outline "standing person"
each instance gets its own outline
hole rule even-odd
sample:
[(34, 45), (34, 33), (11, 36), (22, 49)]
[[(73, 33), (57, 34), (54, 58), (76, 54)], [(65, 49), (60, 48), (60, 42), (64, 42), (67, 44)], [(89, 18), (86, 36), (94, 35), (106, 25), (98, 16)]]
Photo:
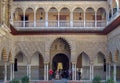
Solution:
[(58, 81), (59, 77), (59, 70), (56, 70), (56, 78)]
[(53, 70), (51, 69), (49, 70), (50, 80), (52, 80), (53, 76)]
[(82, 71), (78, 70), (78, 75), (79, 81), (81, 78), (81, 72)]

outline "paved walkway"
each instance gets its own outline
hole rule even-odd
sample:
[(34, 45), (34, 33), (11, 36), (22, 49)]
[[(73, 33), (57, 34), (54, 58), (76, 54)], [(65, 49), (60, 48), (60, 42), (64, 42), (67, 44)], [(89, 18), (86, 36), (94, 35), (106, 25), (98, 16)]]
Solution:
[(68, 80), (66, 79), (63, 79), (59, 80), (54, 80), (53, 83), (68, 83)]

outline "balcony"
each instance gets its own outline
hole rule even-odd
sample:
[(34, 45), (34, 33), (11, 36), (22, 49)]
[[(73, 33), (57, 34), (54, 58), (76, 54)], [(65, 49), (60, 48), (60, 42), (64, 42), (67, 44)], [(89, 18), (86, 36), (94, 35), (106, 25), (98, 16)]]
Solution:
[(67, 31), (65, 30), (72, 31), (90, 31), (100, 31), (104, 29), (106, 25), (106, 14), (104, 9), (103, 8), (99, 8), (96, 13), (93, 8), (90, 7), (86, 9), (85, 13), (83, 10), (83, 9), (78, 7), (76, 8), (71, 12), (70, 9), (69, 9), (65, 7), (61, 8), (61, 9), (58, 13), (58, 11), (55, 7), (51, 7), (46, 13), (43, 8), (39, 8), (35, 11), (31, 8), (27, 8), (26, 11), (22, 12), (24, 11), (20, 8), (16, 8), (16, 10), (14, 16), (10, 16), (13, 17), (13, 26), (15, 27), (17, 31), (48, 31)]
[(85, 30), (87, 31), (88, 30), (97, 31), (97, 30), (99, 31), (103, 30), (106, 25), (106, 21), (104, 20), (96, 21), (98, 22), (90, 21), (90, 20), (85, 22), (82, 20), (83, 21), (77, 20), (72, 21), (68, 20), (60, 20), (58, 21), (54, 20), (50, 20), (46, 21), (45, 20), (41, 21), (34, 21), (36, 22), (32, 21), (14, 21), (14, 28), (15, 26), (16, 30), (21, 31), (27, 31), (25, 30), (30, 31), (37, 31), (35, 30), (39, 31), (37, 30), (41, 31), (45, 31), (48, 30), (52, 31), (57, 30), (61, 31), (61, 30), (65, 31), (63, 30), (83, 30), (81, 31)]

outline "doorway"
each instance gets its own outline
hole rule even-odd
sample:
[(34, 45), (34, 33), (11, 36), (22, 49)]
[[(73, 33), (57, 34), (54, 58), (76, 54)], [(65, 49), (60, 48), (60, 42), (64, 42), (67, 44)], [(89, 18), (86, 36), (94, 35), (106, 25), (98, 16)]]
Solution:
[(56, 54), (53, 58), (52, 65), (52, 69), (55, 71), (60, 69), (63, 70), (68, 70), (69, 68), (69, 60), (67, 56), (65, 54), (59, 53), (60, 54)]
[(54, 72), (53, 76), (55, 79), (68, 78), (69, 76), (69, 60), (67, 56), (65, 54), (59, 53), (60, 54), (56, 54), (53, 58), (52, 63), (52, 68)]

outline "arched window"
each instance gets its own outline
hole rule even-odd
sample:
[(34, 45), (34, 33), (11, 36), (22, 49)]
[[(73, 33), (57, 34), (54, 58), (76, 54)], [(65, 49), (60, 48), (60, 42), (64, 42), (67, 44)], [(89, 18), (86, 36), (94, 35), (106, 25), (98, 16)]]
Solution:
[(25, 27), (33, 27), (34, 25), (34, 12), (32, 8), (28, 8), (25, 13)]
[(59, 22), (60, 26), (61, 27), (69, 27), (70, 25), (70, 10), (67, 8), (65, 7), (60, 10), (59, 20), (60, 24)]
[(48, 13), (48, 23), (49, 21), (48, 26), (51, 27), (57, 27), (58, 25), (58, 10), (54, 7), (50, 8), (50, 9)]
[(93, 8), (90, 7), (86, 9), (86, 20), (85, 18), (86, 22), (86, 27), (95, 27), (95, 12)]
[(14, 14), (14, 23), (15, 27), (23, 27), (24, 16), (23, 15), (23, 10), (20, 8), (16, 8)]
[(38, 8), (36, 12), (36, 27), (44, 27), (45, 25), (45, 12), (43, 8)]
[(97, 17), (96, 15), (97, 19), (97, 27), (105, 27), (106, 23), (106, 12), (104, 8), (99, 8), (97, 11)]
[(83, 27), (84, 25), (84, 14), (83, 9), (78, 7), (79, 8), (76, 8), (73, 12), (73, 19), (74, 23), (73, 26), (76, 27)]

